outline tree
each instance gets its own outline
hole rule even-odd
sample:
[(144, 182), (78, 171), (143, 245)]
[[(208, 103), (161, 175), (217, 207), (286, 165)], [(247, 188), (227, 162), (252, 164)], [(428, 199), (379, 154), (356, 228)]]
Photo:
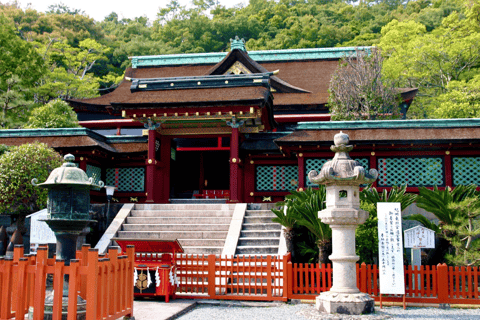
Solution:
[(47, 201), (47, 189), (37, 188), (32, 185), (31, 180), (36, 177), (39, 181), (45, 181), (52, 170), (58, 167), (63, 163), (62, 157), (51, 148), (44, 144), (36, 142), (32, 144), (26, 144), (12, 147), (0, 156), (0, 188), (2, 191), (0, 194), (0, 212), (4, 214), (11, 214), (18, 215), (17, 223), (17, 227), (20, 231), (24, 231), (24, 222), (26, 215), (30, 214), (45, 208)]
[(439, 242), (435, 249), (430, 251), (428, 259), (431, 263), (435, 264), (445, 262), (448, 256), (455, 250), (450, 239), (454, 239), (459, 235), (455, 234), (464, 222), (466, 217), (463, 215), (461, 210), (453, 209), (465, 200), (471, 198), (476, 198), (476, 185), (464, 186), (460, 185), (452, 189), (448, 187), (444, 190), (440, 190), (435, 186), (433, 190), (428, 189), (424, 187), (420, 187), (416, 203), (418, 207), (434, 214), (439, 221), (438, 225), (430, 221), (424, 216), (420, 214), (409, 215), (403, 219), (408, 220), (419, 221), (423, 226), (435, 231)]
[(294, 216), (295, 212), (292, 206), (286, 206), (287, 202), (284, 201), (276, 203), (277, 207), (270, 210), (277, 216), (271, 220), (274, 222), (281, 224), (285, 228), (284, 232), (284, 236), (286, 241), (287, 252), (290, 252), (292, 256), (292, 260), (295, 261), (295, 249), (293, 240), (295, 235), (294, 228), (296, 224), (296, 220)]
[(382, 65), (383, 59), (378, 49), (372, 48), (370, 53), (364, 50), (356, 49), (356, 54), (342, 59), (330, 82), (329, 91), (330, 92), (328, 105), (332, 114), (332, 120), (373, 119), (392, 119), (400, 117), (399, 96), (391, 81), (386, 80), (382, 75)]
[(465, 6), (464, 11), (467, 16), (454, 12), (442, 20), (441, 26), (427, 33), (425, 25), (411, 20), (401, 22), (394, 20), (382, 29), (382, 36), (379, 45), (386, 58), (384, 65), (384, 73), (387, 78), (398, 80), (401, 86), (415, 87), (419, 89), (419, 93), (409, 113), (411, 117), (422, 118), (439, 116), (446, 117), (454, 117), (459, 114), (453, 108), (449, 108), (451, 112), (436, 112), (438, 105), (437, 97), (457, 89), (456, 85), (448, 85), (453, 81), (469, 80), (477, 73), (480, 62), (480, 29), (474, 15), (468, 16), (469, 9)]
[(2, 129), (13, 128), (21, 126), (28, 117), (30, 107), (33, 105), (33, 101), (26, 100), (27, 89), (23, 88), (20, 83), (20, 78), (16, 75), (14, 75), (6, 81), (6, 86), (2, 91), (0, 88), (0, 107), (1, 111), (0, 122), (0, 126)]
[(79, 127), (76, 113), (73, 110), (67, 103), (61, 100), (54, 100), (43, 106), (33, 109), (29, 118), (28, 123), (24, 128), (68, 128)]
[(455, 220), (455, 224), (445, 226), (446, 232), (446, 238), (452, 245), (455, 249), (455, 253), (446, 255), (446, 260), (453, 264), (465, 266), (480, 265), (480, 221), (478, 218), (480, 215), (480, 201), (478, 197), (469, 197), (458, 203), (452, 203), (447, 207), (452, 210), (458, 211)]
[(447, 92), (438, 96), (434, 99), (436, 107), (433, 111), (433, 116), (436, 118), (480, 118), (480, 75), (475, 75), (470, 81), (462, 80), (457, 81), (455, 80), (451, 81), (446, 87)]
[(33, 96), (29, 89), (34, 86), (43, 75), (45, 70), (43, 60), (37, 53), (32, 45), (23, 40), (15, 34), (15, 30), (9, 21), (0, 15), (0, 92), (1, 120), (0, 122), (1, 128), (15, 127), (18, 122), (24, 120), (28, 112), (28, 107), (32, 104)]
[[(289, 226), (305, 227), (313, 238), (318, 251), (318, 259), (319, 263), (327, 263), (329, 253), (331, 253), (331, 228), (327, 225), (321, 222), (318, 218), (318, 212), (325, 209), (325, 201), (326, 199), (325, 186), (320, 185), (318, 189), (309, 188), (302, 192), (297, 191), (293, 191), (285, 197), (285, 202), (277, 203), (283, 207), (286, 206), (288, 216), (282, 218), (284, 222), (287, 221)], [(279, 222), (279, 215), (283, 214), (283, 210), (277, 210), (276, 215), (278, 216), (272, 220), (275, 222)], [(288, 235), (293, 237), (293, 234)]]

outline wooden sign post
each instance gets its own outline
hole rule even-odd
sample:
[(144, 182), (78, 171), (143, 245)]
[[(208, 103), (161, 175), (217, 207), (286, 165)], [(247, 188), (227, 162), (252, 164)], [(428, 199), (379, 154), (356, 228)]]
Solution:
[[(418, 226), (404, 231), (404, 236), (405, 240), (404, 247), (407, 248), (411, 248), (411, 264), (413, 267), (417, 266), (419, 271), (421, 264), (421, 248), (435, 248), (435, 233), (433, 230), (426, 228), (422, 226)], [(418, 277), (417, 283), (420, 283), (420, 274)], [(415, 282), (411, 285), (415, 290)]]
[(380, 308), (382, 308), (382, 294), (390, 294), (403, 295), (403, 307), (406, 308), (405, 299), (405, 283), (404, 276), (402, 236), (401, 209), (401, 203), (386, 202), (384, 203), (377, 203), (378, 231), (379, 246), (380, 284)]

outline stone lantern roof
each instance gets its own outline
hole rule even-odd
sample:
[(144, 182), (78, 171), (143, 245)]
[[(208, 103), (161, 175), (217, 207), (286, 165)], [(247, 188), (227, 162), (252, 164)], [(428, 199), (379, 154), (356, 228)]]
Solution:
[(348, 185), (357, 186), (362, 184), (366, 184), (374, 182), (378, 176), (378, 172), (374, 169), (370, 169), (367, 173), (365, 168), (356, 161), (350, 158), (349, 153), (353, 148), (353, 145), (348, 145), (349, 141), (349, 136), (342, 131), (334, 136), (334, 141), (335, 145), (330, 147), (335, 154), (334, 158), (326, 162), (318, 174), (317, 171), (313, 170), (309, 172), (308, 177), (312, 183), (322, 185)]

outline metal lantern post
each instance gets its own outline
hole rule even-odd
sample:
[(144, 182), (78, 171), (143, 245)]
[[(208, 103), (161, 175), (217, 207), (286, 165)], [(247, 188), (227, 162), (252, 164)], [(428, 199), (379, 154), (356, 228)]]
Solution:
[(64, 158), (66, 162), (60, 167), (53, 170), (46, 181), (37, 185), (37, 180), (33, 178), (32, 183), (36, 186), (48, 189), (47, 218), (45, 221), (55, 234), (57, 242), (56, 254), (58, 258), (65, 260), (65, 265), (69, 265), (71, 259), (75, 259), (76, 249), (76, 244), (78, 236), (87, 225), (96, 220), (90, 220), (89, 212), (90, 206), (90, 190), (94, 188), (104, 187), (104, 183), (100, 180), (99, 185), (94, 184), (93, 178), (88, 178), (87, 174), (73, 163), (75, 157), (68, 153)]
[[(70, 265), (70, 261), (76, 257), (76, 245), (78, 237), (84, 228), (90, 223), (96, 221), (90, 219), (89, 213), (90, 205), (90, 190), (94, 188), (100, 188), (104, 186), (104, 183), (100, 181), (98, 185), (94, 184), (93, 178), (89, 178), (85, 172), (77, 167), (73, 162), (75, 159), (74, 155), (69, 154), (64, 157), (66, 162), (60, 167), (53, 170), (45, 182), (37, 184), (37, 179), (32, 179), (32, 185), (48, 189), (47, 215), (47, 219), (44, 220), (54, 233), (57, 239), (56, 246), (56, 258), (64, 260), (66, 266)], [(66, 274), (64, 284), (62, 302), (62, 319), (66, 318), (66, 314), (68, 307), (68, 282), (69, 278)], [(45, 319), (51, 319), (53, 308), (53, 295), (51, 291), (46, 297), (45, 302)], [(78, 301), (77, 308), (77, 319), (85, 319), (86, 303), (81, 297), (77, 297)]]

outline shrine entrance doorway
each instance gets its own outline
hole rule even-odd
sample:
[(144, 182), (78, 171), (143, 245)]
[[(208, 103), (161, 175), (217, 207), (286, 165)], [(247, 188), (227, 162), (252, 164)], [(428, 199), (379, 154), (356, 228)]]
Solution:
[[(197, 139), (180, 139), (176, 140), (175, 154), (172, 158), (171, 166), (170, 183), (171, 189), (170, 198), (192, 198), (194, 193), (201, 193), (205, 190), (229, 190), (229, 182), (230, 170), (229, 161), (230, 155), (229, 146), (222, 147), (222, 139), (224, 145), (229, 142), (229, 138), (218, 138), (219, 146), (214, 149), (209, 151), (210, 147), (189, 147), (181, 146), (187, 144), (184, 140), (188, 140), (189, 144), (195, 143)], [(202, 139), (204, 144), (206, 139)]]

